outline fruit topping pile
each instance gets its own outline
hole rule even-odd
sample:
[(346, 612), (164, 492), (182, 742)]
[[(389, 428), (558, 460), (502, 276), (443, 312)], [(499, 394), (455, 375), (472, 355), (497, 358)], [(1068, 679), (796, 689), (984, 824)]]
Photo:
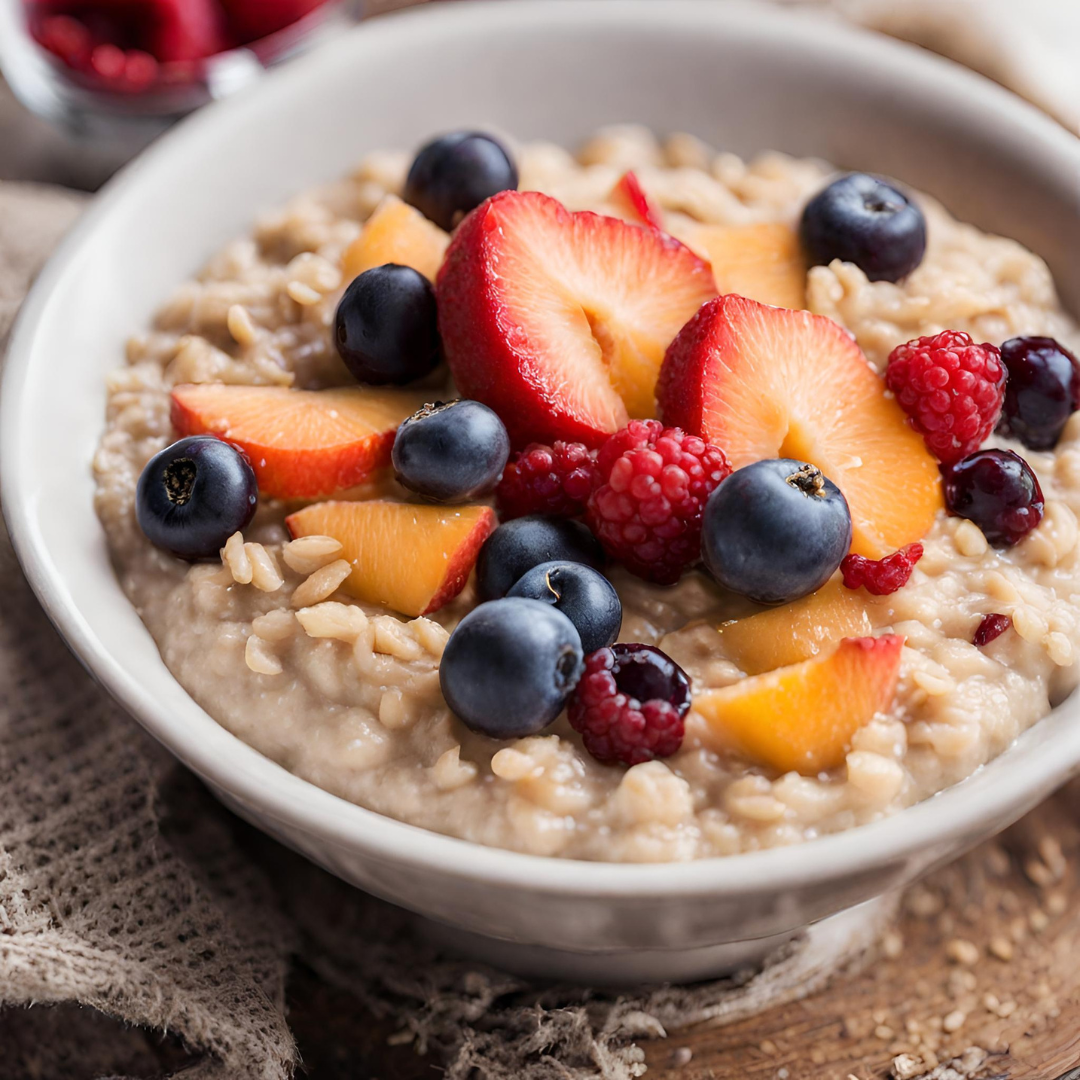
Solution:
[(248, 45), (293, 24), (317, 8), (326, 0), (27, 0), (29, 30), (39, 44), (79, 77), (109, 91), (133, 93), (158, 85), (188, 81), (197, 73), (199, 62), (225, 50)]
[[(341, 549), (343, 594), (412, 617), (439, 612), (473, 579), (477, 602), (451, 633), (439, 667), (443, 697), (463, 724), (494, 740), (536, 735), (563, 714), (597, 762), (633, 765), (679, 751), (691, 703), (702, 721), (700, 739), (775, 770), (814, 773), (841, 765), (855, 731), (894, 702), (904, 639), (873, 635), (872, 601), (907, 586), (923, 553), (922, 540), (942, 510), (967, 518), (1000, 548), (1018, 543), (1042, 520), (1043, 495), (1032, 467), (1015, 451), (983, 446), (994, 429), (1034, 450), (1052, 449), (1080, 399), (1080, 365), (1065, 348), (1049, 338), (1015, 338), (998, 348), (950, 330), (897, 346), (881, 378), (839, 324), (804, 309), (807, 265), (839, 259), (857, 264), (871, 280), (896, 281), (919, 266), (927, 240), (919, 207), (890, 183), (862, 174), (842, 176), (809, 201), (799, 224), (679, 225), (679, 239), (665, 231), (665, 214), (632, 172), (621, 176), (609, 199), (616, 216), (570, 211), (546, 194), (517, 191), (518, 171), (510, 150), (490, 135), (460, 131), (434, 140), (417, 152), (401, 197), (386, 196), (342, 255), (343, 287), (328, 335), (355, 385), (315, 390), (212, 384), (175, 386), (171, 421), (181, 439), (150, 460), (138, 484), (136, 515), (151, 542), (185, 560), (210, 558), (254, 516), (258, 497), (279, 501), (292, 537), (331, 537)], [(615, 566), (659, 588), (698, 568), (751, 613), (716, 626), (717, 651), (746, 675), (731, 685), (696, 692), (676, 662), (652, 645), (619, 641), (624, 610), (609, 574)], [(972, 639), (983, 648), (1009, 627), (1007, 616), (987, 615)], [(462, 394), (439, 402), (423, 382)]]

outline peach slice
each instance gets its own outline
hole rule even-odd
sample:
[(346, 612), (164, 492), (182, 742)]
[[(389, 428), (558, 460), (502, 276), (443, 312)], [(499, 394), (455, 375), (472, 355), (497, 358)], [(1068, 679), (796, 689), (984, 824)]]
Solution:
[(755, 675), (810, 659), (835, 647), (841, 639), (869, 636), (873, 628), (864, 602), (857, 592), (847, 588), (835, 577), (814, 593), (788, 604), (724, 623), (717, 627), (725, 654), (749, 675)]
[(361, 388), (357, 387), (314, 391), (211, 383), (178, 385), (172, 392), (172, 423), (180, 435), (211, 434), (239, 446), (248, 456), (263, 494), (279, 498), (318, 498), (361, 484), (374, 470), (388, 464), (397, 426), (425, 404), (422, 392)]
[(795, 229), (782, 221), (729, 226), (705, 224), (683, 227), (676, 235), (711, 263), (719, 293), (735, 293), (763, 303), (791, 309), (806, 308), (806, 261)]
[(889, 709), (895, 695), (904, 638), (894, 635), (846, 639), (831, 653), (749, 678), (722, 689), (709, 690), (694, 696), (692, 708), (704, 718), (709, 735), (717, 748), (733, 750), (780, 773), (794, 771), (810, 776), (841, 765), (855, 733), (878, 713)]
[(498, 522), (491, 507), (477, 505), (446, 507), (372, 500), (356, 502), (332, 501), (315, 504), (290, 515), (285, 522), (294, 538), (311, 535), (332, 536), (344, 546), (343, 556), (354, 568), (342, 587), (355, 598), (414, 617), (433, 613), (459, 594), (466, 583), (480, 549)]
[(740, 296), (726, 294), (704, 305), (680, 332), (666, 354), (656, 391), (664, 423), (698, 434), (723, 449), (735, 469), (762, 459), (789, 457), (814, 463), (840, 488), (849, 503), (853, 524), (852, 551), (877, 560), (924, 536), (944, 503), (938, 465), (847, 331), (831, 319), (805, 312), (772, 307)]
[(450, 241), (450, 235), (427, 219), (417, 210), (390, 193), (381, 201), (365, 223), (359, 236), (351, 243), (342, 256), (343, 275), (348, 282), (366, 270), (389, 263), (394, 263), (412, 267), (433, 281), (443, 260)]

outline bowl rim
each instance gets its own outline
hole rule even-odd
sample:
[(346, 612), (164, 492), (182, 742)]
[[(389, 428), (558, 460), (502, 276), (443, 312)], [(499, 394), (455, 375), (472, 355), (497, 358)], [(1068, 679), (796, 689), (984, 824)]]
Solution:
[[(370, 48), (388, 49), (417, 34), (437, 35), (470, 23), (518, 28), (559, 23), (584, 29), (610, 24), (662, 33), (665, 27), (730, 28), (782, 41), (798, 40), (801, 48), (874, 65), (903, 85), (908, 81), (959, 110), (973, 110), (1029, 140), (1044, 156), (1080, 171), (1080, 140), (1029, 104), (981, 76), (923, 51), (861, 30), (790, 10), (697, 0), (670, 0), (661, 7), (648, 0), (519, 0), (498, 5), (476, 0), (450, 5), (427, 5), (368, 22), (270, 75), (255, 88), (198, 112), (124, 169), (105, 188), (54, 253), (24, 302), (10, 338), (0, 397), (0, 471), (4, 517), (29, 583), (68, 645), (109, 692), (158, 740), (209, 783), (270, 820), (387, 864), (404, 864), (460, 878), (551, 894), (649, 899), (674, 895), (739, 895), (801, 887), (855, 872), (868, 872), (952, 838), (976, 834), (992, 803), (1024, 806), (1080, 766), (1080, 723), (1059, 724), (1035, 769), (1000, 768), (1009, 750), (964, 781), (885, 819), (788, 847), (666, 864), (659, 875), (655, 865), (591, 862), (508, 851), (432, 832), (360, 807), (295, 776), (226, 731), (184, 692), (191, 709), (175, 712), (159, 704), (133, 671), (103, 645), (73, 600), (37, 529), (33, 501), (21, 478), (25, 422), (18, 407), (27, 381), (35, 334), (52, 291), (71, 260), (109, 226), (110, 214), (132, 189), (148, 181), (208, 133), (228, 127), (247, 115), (266, 115), (271, 101), (315, 79), (327, 56), (349, 54), (361, 40)], [(1063, 713), (1080, 714), (1080, 701), (1076, 694), (1022, 737)]]

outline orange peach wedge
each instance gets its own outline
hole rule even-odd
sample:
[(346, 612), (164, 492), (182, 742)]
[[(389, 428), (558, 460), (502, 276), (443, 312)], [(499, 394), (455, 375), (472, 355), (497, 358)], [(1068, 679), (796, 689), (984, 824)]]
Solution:
[(395, 195), (387, 195), (379, 204), (365, 223), (360, 235), (346, 249), (341, 260), (345, 281), (350, 281), (366, 270), (389, 263), (411, 266), (433, 282), (451, 240), (449, 235)]
[(805, 309), (807, 265), (795, 230), (784, 222), (763, 222), (740, 225), (693, 224), (677, 230), (677, 237), (710, 262), (719, 292), (738, 294), (760, 302), (791, 309)]
[(788, 604), (720, 624), (717, 628), (725, 655), (751, 676), (804, 661), (831, 650), (843, 639), (869, 636), (873, 628), (864, 602), (857, 591), (845, 588), (839, 578), (834, 578), (814, 593)]
[(353, 571), (341, 587), (355, 598), (414, 617), (433, 613), (460, 593), (468, 578), (482, 545), (498, 523), (492, 508), (476, 505), (449, 507), (372, 500), (356, 502), (332, 501), (315, 504), (290, 515), (285, 522), (294, 538), (312, 535), (331, 536), (343, 545), (342, 557), (352, 563)]
[(876, 638), (847, 638), (831, 653), (749, 678), (722, 689), (707, 690), (694, 697), (693, 708), (704, 718), (711, 742), (719, 749), (731, 750), (781, 773), (795, 771), (809, 776), (841, 765), (855, 733), (878, 713), (887, 710), (894, 700), (904, 639), (894, 634)]
[(357, 387), (306, 392), (289, 388), (212, 384), (179, 385), (172, 391), (172, 422), (180, 435), (211, 434), (236, 445), (246, 453), (257, 476), (260, 491), (269, 496), (286, 499), (315, 498), (332, 494), (362, 483), (374, 470), (388, 464), (397, 426), (425, 404), (423, 393)]

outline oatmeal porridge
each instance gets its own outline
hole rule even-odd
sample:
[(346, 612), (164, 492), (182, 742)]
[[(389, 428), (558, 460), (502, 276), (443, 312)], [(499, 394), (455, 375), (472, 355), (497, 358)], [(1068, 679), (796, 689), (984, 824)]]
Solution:
[[(1080, 341), (1042, 260), (1017, 244), (958, 222), (928, 196), (882, 208), (895, 225), (892, 248), (877, 251), (829, 165), (768, 152), (748, 163), (680, 134), (661, 142), (636, 127), (601, 131), (575, 155), (549, 143), (516, 147), (498, 194), (461, 222), (435, 164), (391, 151), (369, 155), (350, 178), (298, 196), (228, 246), (167, 302), (109, 381), (107, 429), (94, 460), (98, 508), (121, 581), (177, 679), (220, 724), (283, 767), (342, 798), (423, 828), (527, 853), (607, 861), (686, 860), (796, 843), (886, 816), (972, 774), (1074, 689), (1080, 633), (1080, 420), (1073, 395), (1049, 435), (1031, 401), (1052, 368), (1075, 396), (1080, 378), (1066, 362)], [(154, 504), (148, 462), (180, 438), (219, 435), (244, 449), (243, 473), (210, 473), (234, 499), (214, 511), (220, 557), (168, 541), (176, 512), (205, 537), (199, 471), (240, 455), (202, 443), (168, 463)], [(471, 479), (441, 491), (441, 436), (452, 422), (469, 432)], [(558, 687), (532, 691), (550, 648), (558, 658)], [(370, 311), (397, 311), (387, 342), (372, 337)], [(504, 688), (494, 676), (517, 663), (527, 695)], [(561, 560), (558, 605), (537, 603)], [(494, 608), (509, 614), (485, 627), (465, 616)], [(535, 513), (546, 514), (553, 540), (534, 540)], [(491, 406), (432, 408), (459, 396)], [(668, 517), (648, 516), (661, 493)], [(553, 560), (530, 586), (526, 572)]]

